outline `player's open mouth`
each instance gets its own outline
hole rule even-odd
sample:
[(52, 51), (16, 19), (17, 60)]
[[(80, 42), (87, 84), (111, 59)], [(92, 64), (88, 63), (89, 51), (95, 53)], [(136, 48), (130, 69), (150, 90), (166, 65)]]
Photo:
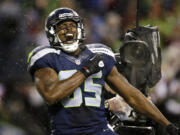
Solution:
[(69, 43), (73, 43), (74, 41), (74, 34), (70, 33), (68, 33), (64, 36), (66, 37), (66, 42)]
[(66, 40), (69, 41), (74, 39), (74, 35), (71, 33), (67, 33), (66, 36)]

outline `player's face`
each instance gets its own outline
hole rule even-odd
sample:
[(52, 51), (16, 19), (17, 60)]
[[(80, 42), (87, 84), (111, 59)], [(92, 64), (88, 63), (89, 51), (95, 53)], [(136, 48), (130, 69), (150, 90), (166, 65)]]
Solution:
[(57, 26), (58, 32), (57, 30), (57, 34), (61, 41), (65, 44), (70, 44), (74, 42), (76, 42), (77, 38), (77, 24), (75, 22), (71, 21), (66, 21), (61, 23)]

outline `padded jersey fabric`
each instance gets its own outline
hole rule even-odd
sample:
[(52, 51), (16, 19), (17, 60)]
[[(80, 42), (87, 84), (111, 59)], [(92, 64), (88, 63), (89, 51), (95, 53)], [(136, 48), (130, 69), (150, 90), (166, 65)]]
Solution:
[(104, 63), (105, 65), (102, 71), (94, 74), (87, 78), (84, 83), (80, 84), (82, 85), (76, 89), (72, 95), (61, 101), (49, 107), (49, 112), (51, 121), (50, 121), (52, 128), (52, 135), (86, 135), (102, 131), (107, 128), (107, 123), (106, 114), (104, 106), (104, 86), (105, 80), (108, 75), (111, 71), (116, 62), (113, 53), (110, 48), (102, 44), (89, 44), (85, 45), (85, 49), (76, 57), (70, 55), (60, 50), (57, 50), (51, 47), (47, 47), (45, 46), (36, 48), (30, 53), (28, 69), (33, 79), (34, 77), (34, 72), (39, 69), (48, 67), (53, 69), (58, 73), (59, 80), (63, 80), (70, 77), (73, 74), (82, 68), (88, 61), (91, 57), (97, 53), (101, 53), (104, 58)]

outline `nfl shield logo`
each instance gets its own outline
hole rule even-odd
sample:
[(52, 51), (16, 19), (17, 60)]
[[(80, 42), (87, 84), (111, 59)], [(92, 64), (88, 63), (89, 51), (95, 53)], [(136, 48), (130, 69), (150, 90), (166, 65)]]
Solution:
[(75, 60), (75, 62), (78, 66), (79, 65), (81, 64), (80, 60)]

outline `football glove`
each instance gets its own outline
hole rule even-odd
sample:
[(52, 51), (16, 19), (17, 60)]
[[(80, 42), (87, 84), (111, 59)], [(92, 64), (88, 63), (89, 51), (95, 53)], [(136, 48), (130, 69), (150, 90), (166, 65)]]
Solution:
[(85, 66), (84, 65), (80, 71), (84, 74), (86, 78), (93, 74), (98, 72), (102, 69), (103, 69), (104, 65), (103, 56), (101, 54), (97, 54), (95, 55), (91, 58), (89, 60)]
[(168, 135), (180, 135), (180, 131), (179, 128), (172, 124), (170, 124), (166, 127), (166, 131), (170, 134)]

